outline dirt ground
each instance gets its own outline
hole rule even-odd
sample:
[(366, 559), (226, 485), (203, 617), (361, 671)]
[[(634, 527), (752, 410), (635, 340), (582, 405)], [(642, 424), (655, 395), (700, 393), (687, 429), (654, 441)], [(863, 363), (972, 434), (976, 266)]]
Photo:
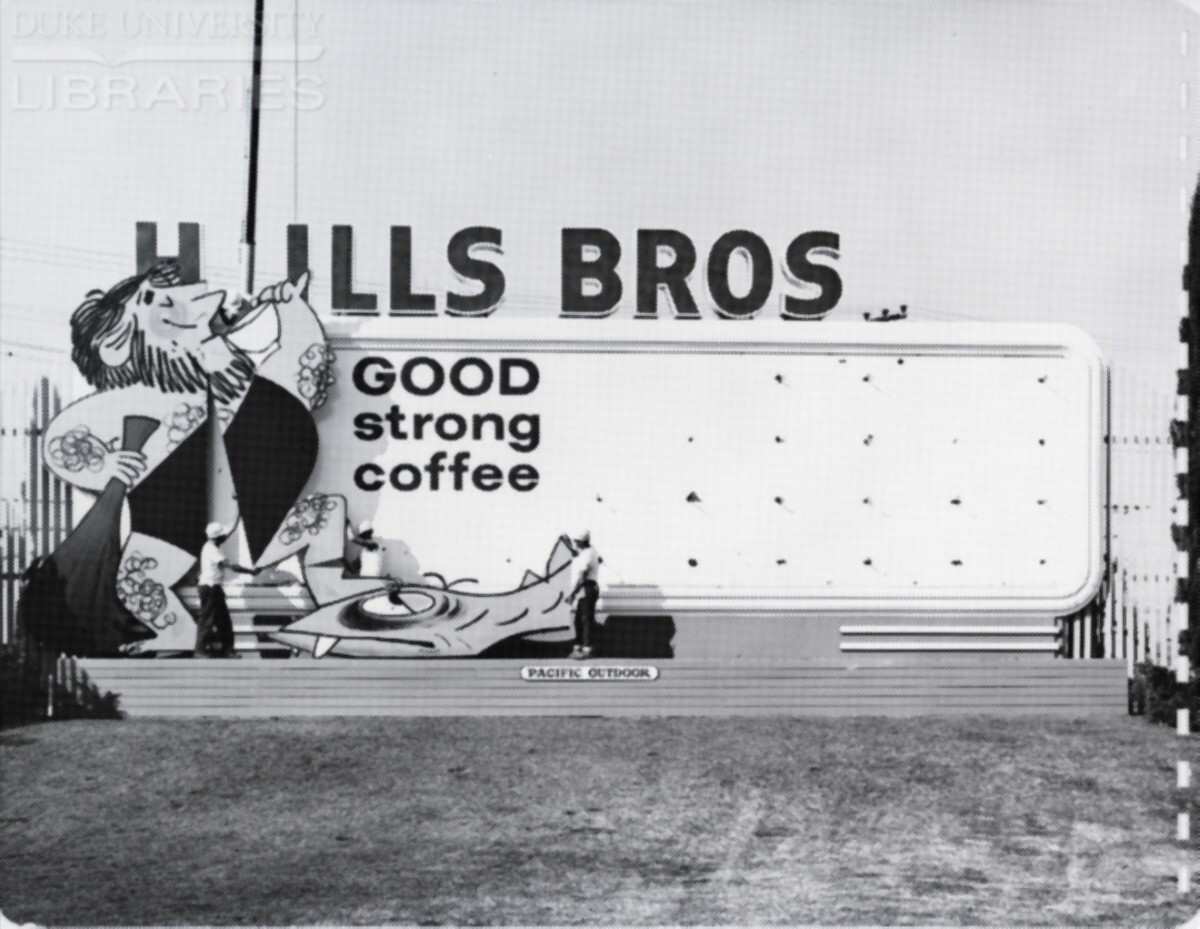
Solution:
[(1176, 894), (1176, 867), (1196, 848), (1175, 842), (1175, 760), (1197, 756), (1197, 742), (1138, 719), (1098, 722), (974, 719), (690, 720), (532, 719), (81, 721), (43, 724), (0, 732), (0, 908), (9, 919), (47, 924), (701, 924), (1178, 925), (1197, 911), (1200, 893)]

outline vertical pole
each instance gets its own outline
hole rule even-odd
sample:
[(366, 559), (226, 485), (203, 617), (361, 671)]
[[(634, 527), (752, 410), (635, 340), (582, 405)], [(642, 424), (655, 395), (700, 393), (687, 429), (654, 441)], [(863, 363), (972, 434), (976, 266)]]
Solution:
[(260, 125), (263, 32), (265, 0), (255, 0), (252, 72), (249, 106), (249, 127), (247, 157), (246, 207), (241, 248), (244, 293), (251, 297), (254, 292), (254, 268), (256, 235), (258, 168)]
[[(1115, 656), (1124, 659), (1128, 659), (1128, 649), (1126, 629), (1123, 617), (1117, 577), (1119, 564), (1115, 556), (1111, 563), (1111, 572), (1109, 590), (1109, 606), (1112, 622), (1112, 634), (1115, 644)], [(1132, 672), (1127, 676), (1132, 679)]]
[(1099, 608), (1099, 620), (1103, 625), (1105, 635), (1101, 653), (1104, 658), (1122, 657), (1116, 644), (1116, 622), (1113, 593), (1115, 585), (1112, 544), (1112, 367), (1105, 364), (1104, 373), (1104, 400), (1105, 422), (1104, 449), (1105, 485), (1104, 496), (1104, 580)]
[(1122, 566), (1120, 577), (1120, 609), (1122, 633), (1125, 645), (1125, 650), (1128, 666), (1128, 678), (1133, 679), (1136, 664), (1135, 653), (1135, 643), (1128, 611), (1125, 582), (1125, 570)]
[[(1138, 611), (1138, 605), (1131, 603), (1129, 607), (1129, 620), (1131, 627), (1131, 631), (1133, 647), (1133, 658), (1135, 668), (1144, 661), (1144, 655), (1143, 638)], [(1124, 589), (1127, 598), (1129, 589), (1127, 583)]]
[[(51, 472), (42, 463), (39, 456), (38, 463), (41, 491), (42, 554), (49, 554), (53, 549), (51, 519)], [(39, 420), (38, 424), (39, 446), (44, 442), (51, 421), (49, 379), (43, 376), (39, 383)]]
[(4, 525), (0, 525), (0, 644), (7, 645), (15, 638), (13, 619), (15, 612), (15, 601), (16, 580), (14, 576), (11, 537), (11, 532), (8, 527), (11, 520), (6, 520)]
[[(1200, 607), (1200, 584), (1196, 584), (1197, 572), (1196, 526), (1200, 517), (1200, 431), (1195, 428), (1200, 409), (1200, 276), (1200, 187), (1193, 194), (1189, 228), (1188, 262), (1183, 271), (1183, 286), (1188, 296), (1182, 307), (1180, 322), (1181, 361), (1185, 363), (1179, 372), (1176, 402), (1176, 421), (1173, 425), (1176, 450), (1177, 492), (1176, 515), (1182, 525), (1176, 532), (1179, 551), (1176, 561), (1178, 614), (1177, 631), (1189, 629), (1192, 617)], [(1190, 656), (1181, 656), (1176, 665), (1176, 680), (1185, 684), (1191, 680)], [(1190, 700), (1184, 712), (1189, 714), (1195, 709)], [(1168, 643), (1168, 648), (1178, 649), (1177, 643)]]
[[(1193, 194), (1189, 221), (1187, 263), (1183, 270), (1183, 288), (1187, 293), (1179, 321), (1180, 359), (1172, 433), (1175, 448), (1177, 493), (1176, 514), (1182, 525), (1173, 529), (1178, 550), (1176, 556), (1176, 600), (1179, 606), (1178, 629), (1187, 630), (1200, 600), (1200, 587), (1197, 583), (1197, 521), (1200, 516), (1200, 436), (1196, 427), (1200, 394), (1200, 190), (1199, 186)], [(1189, 686), (1191, 679), (1191, 655), (1197, 652), (1194, 643), (1175, 665), (1175, 682), (1186, 686), (1184, 705), (1176, 711), (1176, 732), (1182, 737), (1191, 733), (1191, 718), (1195, 708)], [(1180, 789), (1177, 840), (1185, 842), (1190, 839), (1190, 796), (1188, 791)], [(1177, 888), (1181, 894), (1191, 887), (1187, 863), (1179, 865)], [(1185, 780), (1182, 772), (1177, 787), (1190, 782), (1190, 769)], [(1168, 642), (1168, 649), (1178, 651), (1178, 644)], [(1180, 766), (1190, 768), (1190, 761), (1180, 760)]]
[[(242, 292), (248, 298), (252, 298), (254, 293), (259, 150), (260, 146), (261, 97), (265, 0), (254, 0), (254, 24), (251, 81), (248, 104), (248, 131), (246, 149), (246, 199), (241, 242), (239, 252)], [(225, 500), (224, 491), (230, 479), (224, 449), (222, 434), (211, 390), (207, 396), (208, 462), (207, 472), (208, 508), (210, 521), (222, 521), (229, 515), (223, 511), (218, 501)]]
[[(1180, 604), (1178, 629), (1187, 631), (1200, 603), (1200, 586), (1197, 582), (1197, 526), (1200, 515), (1200, 437), (1196, 428), (1200, 399), (1200, 185), (1193, 190), (1189, 220), (1187, 256), (1183, 271), (1183, 287), (1188, 296), (1181, 308), (1179, 340), (1186, 348), (1186, 364), (1180, 372), (1175, 401), (1177, 412), (1185, 414), (1182, 443), (1176, 443), (1176, 456), (1181, 444), (1186, 450), (1186, 469), (1177, 466), (1175, 471), (1186, 474), (1182, 481), (1176, 477), (1182, 495), (1186, 495), (1186, 506), (1179, 509), (1186, 514), (1185, 530), (1178, 535), (1184, 544), (1179, 547), (1185, 571), (1181, 582), (1177, 581), (1177, 599)], [(1196, 709), (1191, 687), (1186, 685), (1184, 704), (1176, 713), (1176, 732), (1182, 736), (1190, 735), (1192, 715)], [(1191, 791), (1180, 790), (1180, 807), (1177, 839), (1183, 842), (1190, 840)], [(1176, 682), (1190, 685), (1192, 677), (1191, 657), (1198, 652), (1194, 644), (1190, 644), (1176, 666)], [(1180, 894), (1190, 891), (1189, 856), (1193, 849), (1184, 849), (1184, 861), (1178, 866), (1177, 889)], [(1183, 29), (1180, 33), (1180, 55), (1186, 60), (1189, 56), (1189, 32)], [(1188, 134), (1181, 134), (1180, 161), (1187, 163)], [(1192, 83), (1186, 79), (1182, 86), (1185, 99)], [(1194, 62), (1186, 61), (1187, 73), (1194, 74)], [(1177, 786), (1190, 785), (1190, 770), (1185, 782), (1182, 778)], [(1181, 186), (1181, 208), (1185, 202), (1186, 188)], [(1180, 400), (1186, 395), (1186, 409), (1181, 409)]]
[[(1164, 666), (1171, 670), (1178, 669), (1178, 661), (1182, 659), (1179, 654), (1178, 637), (1172, 638), (1172, 604), (1168, 601), (1162, 609), (1163, 619)], [(1159, 601), (1156, 593), (1154, 600)]]
[[(26, 538), (24, 531), (24, 526), (20, 526), (16, 538), (17, 560), (17, 569), (23, 572), (28, 565), (30, 560)], [(22, 628), (16, 624), (16, 617), (14, 613), (14, 626), (19, 645), (27, 655), (30, 643), (28, 630)]]
[[(63, 521), (63, 491), (64, 483), (54, 474), (51, 478), (52, 501), (51, 506), (52, 521), (51, 534), (51, 549), (56, 548), (65, 537), (62, 529)], [(57, 388), (52, 391), (51, 421), (61, 413), (62, 406), (60, 394)]]
[(40, 438), (39, 426), (40, 422), (39, 396), (36, 386), (32, 386), (29, 392), (30, 404), (28, 426), (26, 433), (28, 440), (28, 467), (26, 484), (28, 497), (29, 515), (28, 521), (33, 527), (33, 543), (35, 555), (47, 553), (40, 547), (37, 537), (40, 504), (41, 464), (39, 456)]

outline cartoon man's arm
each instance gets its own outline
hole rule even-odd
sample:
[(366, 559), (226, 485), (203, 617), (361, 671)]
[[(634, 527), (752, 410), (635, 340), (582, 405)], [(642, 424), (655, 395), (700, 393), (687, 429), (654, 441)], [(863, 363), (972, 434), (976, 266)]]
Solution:
[(48, 426), (43, 445), (43, 460), (48, 469), (62, 480), (77, 488), (98, 493), (115, 477), (131, 487), (147, 469), (147, 458), (141, 452), (122, 450), (120, 444), (122, 415), (117, 403), (108, 395), (102, 393), (87, 397), (63, 410)]
[(286, 389), (314, 410), (322, 405), (333, 382), (332, 367), (333, 357), (317, 314), (304, 296), (311, 275), (307, 271), (294, 282), (285, 281), (263, 289), (256, 300), (268, 306), (252, 323), (229, 334), (228, 339), (250, 354), (256, 365), (258, 375), (270, 379)]

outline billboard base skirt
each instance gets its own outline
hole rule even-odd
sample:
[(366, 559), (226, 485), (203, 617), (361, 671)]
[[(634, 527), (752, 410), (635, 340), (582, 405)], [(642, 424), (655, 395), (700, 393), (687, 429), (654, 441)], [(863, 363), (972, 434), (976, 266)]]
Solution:
[(397, 660), (312, 658), (220, 660), (152, 659), (63, 659), (59, 670), (60, 686), (96, 697), (115, 695), (118, 712), (127, 717), (508, 716), (809, 716), (1026, 715), (1071, 718), (1124, 716), (1128, 710), (1126, 666), (1120, 659), (1072, 660), (1039, 655), (938, 657), (904, 654), (787, 662), (669, 659), (658, 661), (612, 659), (536, 661), (504, 659)]

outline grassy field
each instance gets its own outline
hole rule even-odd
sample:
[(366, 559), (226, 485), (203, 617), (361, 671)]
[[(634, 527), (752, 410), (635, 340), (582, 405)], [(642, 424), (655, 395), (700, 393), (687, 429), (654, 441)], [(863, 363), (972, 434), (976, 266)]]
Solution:
[(1197, 745), (1139, 720), (1084, 722), (931, 718), (911, 720), (550, 719), (131, 721), (44, 724), (0, 733), (0, 907), (10, 919), (48, 924), (257, 923), (764, 924), (1177, 925), (1196, 911), (1200, 895), (1177, 896), (1174, 875), (1185, 851), (1175, 843), (1175, 761)]

